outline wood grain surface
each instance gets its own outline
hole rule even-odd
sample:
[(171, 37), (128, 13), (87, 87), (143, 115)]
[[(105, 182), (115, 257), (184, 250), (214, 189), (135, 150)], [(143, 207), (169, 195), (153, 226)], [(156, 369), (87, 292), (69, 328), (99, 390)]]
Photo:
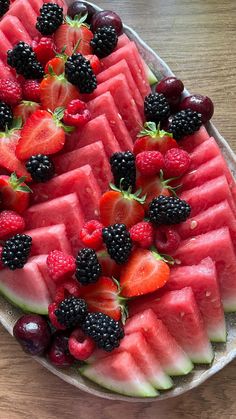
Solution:
[[(236, 31), (236, 0), (133, 0), (101, 1), (97, 0), (99, 6), (117, 11), (126, 23), (135, 28), (147, 43), (156, 50), (185, 84), (191, 92), (207, 94), (214, 100), (216, 110), (213, 121), (236, 152), (236, 65)], [(87, 395), (56, 378), (23, 353), (13, 338), (12, 339), (0, 325), (0, 419), (108, 419), (149, 419), (153, 418), (178, 419), (196, 418), (207, 419), (227, 419), (236, 418), (236, 360), (222, 371), (199, 388), (171, 401), (154, 403), (122, 403), (107, 401)]]

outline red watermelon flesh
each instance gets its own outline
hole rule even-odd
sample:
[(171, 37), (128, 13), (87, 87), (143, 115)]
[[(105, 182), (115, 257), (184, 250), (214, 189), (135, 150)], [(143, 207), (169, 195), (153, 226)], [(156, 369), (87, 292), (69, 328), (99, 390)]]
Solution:
[[(52, 2), (51, 0), (30, 0), (30, 3), (33, 8), (37, 14), (38, 15), (39, 15), (39, 11), (43, 4), (46, 3)], [(54, 0), (53, 2), (59, 5), (61, 7), (63, 7), (65, 13), (67, 9), (67, 7), (66, 3), (62, 0)]]
[(105, 358), (97, 360), (92, 364), (86, 365), (80, 368), (80, 373), (84, 376), (111, 391), (130, 396), (143, 397), (154, 397), (158, 395), (158, 392), (148, 382), (143, 373), (130, 353), (123, 351), (125, 352), (113, 354)]
[(217, 278), (217, 274), (214, 261), (208, 257), (200, 262), (198, 265), (174, 267), (171, 271), (169, 280), (163, 289), (163, 290), (177, 290), (186, 287), (191, 287), (199, 309), (202, 315), (209, 339), (215, 342), (226, 342), (226, 328), (224, 315)]
[(223, 157), (219, 155), (212, 159), (201, 165), (196, 169), (191, 171), (185, 175), (181, 179), (181, 184), (182, 186), (181, 191), (183, 191), (194, 188), (194, 187), (203, 185), (204, 183), (221, 175), (225, 175), (230, 187), (233, 183), (233, 178)]
[(72, 253), (71, 245), (67, 237), (65, 225), (63, 224), (59, 224), (51, 226), (38, 228), (25, 232), (28, 236), (32, 237), (32, 245), (30, 255), (32, 256), (44, 254), (48, 254), (51, 251), (55, 250), (59, 250), (68, 254)]
[(118, 109), (110, 92), (107, 92), (91, 101), (87, 104), (93, 118), (105, 114), (111, 128), (119, 144), (122, 151), (131, 150), (133, 146), (133, 142), (124, 122), (121, 116), (118, 111)]
[(172, 336), (162, 321), (158, 319), (153, 310), (147, 308), (147, 310), (138, 312), (137, 314), (127, 320), (125, 327), (125, 333), (128, 335), (137, 332), (142, 332), (147, 341), (153, 349), (163, 369), (168, 375), (173, 376), (184, 375), (189, 373), (193, 367), (191, 361)]
[(201, 164), (205, 163), (210, 160), (219, 155), (221, 155), (221, 152), (218, 145), (213, 137), (210, 138), (199, 145), (190, 153), (191, 161), (190, 167), (189, 170), (192, 170), (198, 168)]
[(124, 59), (119, 62), (108, 68), (97, 75), (97, 79), (98, 83), (102, 83), (108, 80), (121, 74), (124, 74), (131, 92), (132, 92), (134, 100), (137, 106), (139, 112), (143, 119), (144, 119), (144, 110), (143, 99), (135, 83), (126, 60), (125, 61)]
[(220, 288), (221, 298), (225, 312), (229, 312), (236, 311), (236, 261), (234, 249), (229, 230), (226, 226), (225, 227), (188, 239), (182, 242), (174, 255), (175, 258), (179, 264), (186, 265), (197, 264), (203, 259), (209, 256), (216, 264), (216, 266)]
[[(91, 94), (86, 96), (87, 99), (91, 100), (109, 91), (111, 94), (122, 118), (130, 134), (132, 139), (135, 140), (137, 134), (140, 130), (140, 124), (142, 127), (143, 120), (139, 112), (133, 97), (133, 94), (128, 85), (125, 75), (120, 74), (98, 85), (97, 89)], [(103, 111), (104, 114), (104, 108)]]
[(12, 16), (8, 15), (0, 22), (0, 29), (4, 34), (8, 40), (12, 45), (14, 45), (20, 41), (23, 41), (27, 43), (27, 44), (31, 44), (32, 40), (30, 36), (26, 30), (25, 29), (21, 22), (16, 16)]
[(84, 217), (76, 194), (75, 193), (67, 195), (43, 203), (31, 206), (25, 213), (25, 220), (27, 229), (32, 229), (64, 223), (66, 228), (68, 239), (70, 240), (74, 254), (83, 246), (80, 240), (79, 235), (81, 229), (84, 224)]
[(15, 305), (25, 311), (46, 315), (48, 312), (48, 306), (51, 302), (51, 300), (48, 289), (40, 272), (36, 264), (32, 262), (26, 264), (23, 269), (21, 269), (19, 274), (18, 270), (13, 271), (6, 269), (0, 271), (0, 292)]
[(37, 266), (41, 274), (48, 289), (50, 295), (53, 301), (55, 295), (56, 289), (56, 283), (54, 282), (49, 274), (47, 263), (46, 263), (48, 255), (46, 254), (40, 254), (42, 255), (32, 257), (29, 261), (31, 261), (37, 264)]
[(236, 209), (235, 205), (227, 180), (225, 176), (220, 176), (216, 178), (204, 183), (203, 185), (185, 191), (180, 194), (180, 198), (187, 201), (191, 207), (191, 217), (192, 217), (201, 212), (204, 211), (212, 206), (221, 202), (227, 200), (232, 211), (236, 216)]
[(5, 64), (7, 61), (7, 51), (10, 49), (12, 49), (12, 45), (1, 30), (0, 31), (0, 58)]
[(186, 222), (179, 224), (176, 229), (181, 238), (184, 239), (196, 236), (223, 227), (228, 227), (231, 235), (232, 241), (236, 251), (236, 222), (235, 217), (227, 201), (222, 201), (222, 202), (211, 207), (204, 211), (199, 213), (199, 214), (187, 219)]
[(127, 35), (125, 34), (123, 34), (119, 36), (118, 41), (116, 48), (116, 50), (117, 50), (125, 46), (131, 42)]
[(102, 64), (105, 70), (106, 69), (119, 62), (124, 59), (125, 59), (129, 67), (135, 82), (143, 98), (148, 95), (151, 91), (141, 57), (137, 48), (134, 42), (130, 42), (130, 43), (119, 49), (115, 51), (107, 57), (102, 60)]
[(72, 151), (98, 141), (102, 141), (104, 148), (108, 158), (114, 153), (121, 150), (121, 149), (117, 140), (113, 133), (113, 132), (105, 115), (101, 115), (96, 117), (87, 123), (83, 129), (77, 131), (77, 135), (73, 135), (73, 137), (68, 139), (64, 147), (64, 151)]
[(179, 143), (180, 147), (187, 151), (187, 152), (191, 152), (198, 146), (210, 138), (210, 136), (207, 131), (205, 127), (205, 126), (202, 125), (200, 129), (192, 135), (184, 137)]
[(39, 34), (38, 30), (36, 29), (37, 15), (34, 9), (32, 8), (31, 4), (32, 3), (27, 0), (17, 0), (11, 5), (10, 9), (6, 15), (16, 16), (22, 23), (25, 29), (29, 34), (32, 38), (38, 36)]
[(13, 73), (9, 67), (5, 65), (5, 64), (0, 58), (0, 79), (4, 79), (15, 80), (15, 77)]
[(166, 292), (160, 299), (155, 301), (155, 307), (152, 303), (152, 308), (155, 312), (158, 318), (162, 320), (172, 335), (194, 363), (211, 363), (213, 359), (214, 355), (211, 345), (209, 341), (204, 323), (196, 302), (193, 291), (189, 286), (180, 290)]
[(90, 165), (92, 169), (94, 175), (97, 180), (102, 192), (102, 193), (106, 191), (111, 180), (112, 176), (109, 163), (105, 152), (104, 147), (101, 141), (98, 141), (89, 145), (64, 154), (55, 157), (54, 160), (57, 175), (70, 171), (71, 171), (85, 165)]
[(77, 196), (84, 215), (85, 220), (96, 219), (98, 218), (99, 210), (99, 202), (101, 195), (101, 191), (90, 166), (87, 165), (55, 177), (48, 182), (36, 184), (32, 187), (33, 193), (32, 198), (34, 203), (39, 203), (75, 192)]

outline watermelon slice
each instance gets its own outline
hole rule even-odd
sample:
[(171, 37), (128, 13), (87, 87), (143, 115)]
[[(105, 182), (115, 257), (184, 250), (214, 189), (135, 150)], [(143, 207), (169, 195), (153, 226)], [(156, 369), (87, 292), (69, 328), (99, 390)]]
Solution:
[(152, 303), (152, 308), (160, 319), (161, 319), (168, 329), (171, 334), (172, 335), (194, 363), (211, 363), (213, 359), (214, 355), (211, 345), (208, 338), (202, 317), (199, 310), (192, 290), (189, 286), (180, 290), (166, 292), (159, 300), (155, 302), (155, 307)]
[(91, 167), (87, 165), (55, 177), (48, 182), (36, 184), (32, 187), (33, 192), (32, 197), (33, 202), (36, 203), (44, 202), (68, 194), (76, 192), (78, 199), (86, 220), (98, 218), (99, 210), (99, 201), (101, 196), (101, 192), (96, 179), (93, 174)]
[[(109, 91), (113, 97), (115, 103), (123, 120), (124, 121), (132, 139), (135, 140), (136, 136), (140, 130), (140, 126), (143, 124), (143, 120), (139, 112), (133, 97), (132, 91), (130, 89), (125, 76), (126, 75), (120, 74), (98, 85), (97, 89), (91, 94), (86, 96), (87, 99), (91, 100)], [(104, 114), (104, 108), (103, 111)]]
[(10, 49), (12, 49), (12, 45), (1, 30), (0, 31), (0, 58), (5, 64), (7, 61), (7, 51)]
[(55, 295), (56, 289), (56, 283), (54, 282), (49, 274), (49, 273), (46, 261), (47, 261), (47, 254), (40, 254), (42, 255), (35, 256), (30, 259), (30, 261), (34, 262), (37, 266), (41, 274), (48, 289), (51, 299), (53, 300)]
[(105, 114), (107, 119), (114, 134), (119, 144), (122, 151), (131, 150), (133, 146), (133, 142), (122, 118), (118, 111), (118, 109), (110, 92), (107, 92), (102, 95), (91, 101), (87, 104), (93, 118), (94, 118), (100, 115)]
[(20, 270), (20, 275), (18, 270), (14, 271), (7, 269), (0, 271), (0, 293), (16, 306), (27, 312), (30, 312), (47, 315), (48, 311), (48, 305), (50, 304), (51, 300), (47, 287), (41, 274), (36, 264), (32, 262), (26, 264), (23, 269)]
[(70, 139), (69, 137), (64, 147), (64, 151), (72, 151), (79, 148), (83, 147), (98, 141), (102, 141), (104, 148), (108, 158), (114, 153), (121, 150), (118, 142), (116, 138), (113, 133), (113, 132), (105, 115), (101, 115), (96, 117), (87, 123), (83, 129), (79, 131), (77, 131), (77, 135), (73, 135)]
[(216, 178), (204, 183), (203, 185), (185, 191), (180, 194), (180, 198), (187, 201), (191, 207), (191, 218), (200, 212), (204, 211), (212, 206), (221, 202), (227, 200), (232, 211), (236, 216), (236, 208), (227, 180), (225, 176), (220, 176)]
[(27, 229), (34, 229), (36, 228), (50, 226), (63, 223), (66, 228), (68, 238), (71, 242), (73, 252), (75, 255), (79, 248), (83, 247), (79, 237), (79, 233), (84, 223), (84, 219), (78, 199), (76, 194), (75, 193), (67, 195), (43, 203), (32, 206), (25, 212), (25, 220)]
[(144, 110), (143, 99), (135, 83), (132, 75), (126, 60), (125, 61), (124, 59), (119, 62), (108, 68), (97, 75), (97, 79), (98, 83), (102, 83), (107, 81), (108, 80), (121, 74), (124, 74), (131, 92), (132, 92), (134, 100), (137, 106), (139, 112), (143, 119), (144, 119)]
[(20, 41), (24, 41), (28, 44), (32, 44), (32, 40), (30, 36), (19, 19), (15, 16), (14, 16), (9, 15), (4, 17), (4, 18), (0, 23), (0, 29), (4, 34), (8, 40), (11, 44), (12, 45), (14, 45)]
[(14, 75), (12, 70), (11, 72), (11, 70), (0, 58), (0, 78), (2, 79), (15, 80), (15, 76)]
[(32, 38), (37, 36), (40, 34), (39, 33), (36, 28), (37, 16), (37, 15), (34, 9), (32, 8), (31, 4), (32, 3), (27, 0), (17, 0), (11, 5), (10, 9), (6, 15), (16, 16), (22, 23), (25, 29), (29, 34)]
[[(39, 11), (43, 4), (44, 3), (48, 3), (52, 1), (50, 0), (30, 0), (30, 3), (33, 8), (35, 11), (37, 15), (39, 15)], [(53, 2), (57, 4), (61, 7), (63, 7), (64, 13), (66, 13), (67, 9), (67, 7), (66, 2), (65, 2), (62, 0), (54, 0)]]
[(220, 287), (221, 299), (223, 304), (224, 310), (229, 312), (236, 311), (236, 258), (228, 227), (224, 227), (186, 240), (181, 243), (174, 256), (179, 264), (186, 265), (197, 264), (203, 259), (209, 256), (216, 264), (218, 279)]
[(149, 94), (151, 90), (148, 82), (146, 74), (141, 57), (136, 46), (135, 42), (131, 42), (115, 51), (107, 57), (102, 60), (102, 64), (105, 70), (110, 67), (124, 59), (125, 59), (130, 69), (131, 73), (138, 88), (143, 98)]
[(105, 388), (114, 392), (129, 396), (144, 397), (154, 397), (158, 395), (158, 393), (148, 382), (131, 355), (127, 352), (122, 352), (99, 360), (90, 365), (86, 365), (80, 369), (81, 374)]
[(150, 309), (143, 311), (139, 311), (139, 307), (136, 305), (138, 312), (137, 314), (127, 320), (125, 327), (125, 333), (130, 334), (141, 331), (149, 344), (153, 348), (160, 363), (163, 369), (168, 375), (173, 376), (183, 375), (187, 374), (192, 370), (193, 366), (190, 360), (171, 335), (162, 321), (158, 319), (155, 313)]
[(187, 152), (191, 152), (198, 146), (210, 138), (210, 136), (207, 131), (205, 127), (206, 126), (201, 126), (201, 127), (198, 131), (193, 134), (189, 136), (184, 137), (179, 143), (180, 147), (187, 151)]
[(227, 226), (229, 229), (231, 236), (235, 248), (236, 250), (236, 222), (235, 217), (227, 201), (223, 201), (220, 203), (215, 205), (200, 213), (199, 214), (187, 219), (186, 222), (179, 224), (176, 229), (182, 239), (193, 237), (222, 227)]
[(221, 152), (218, 145), (213, 137), (210, 138), (199, 145), (190, 153), (191, 161), (190, 167), (189, 170), (197, 169), (201, 164), (205, 163), (210, 160), (219, 155), (221, 155)]
[(98, 141), (89, 145), (64, 154), (56, 157), (54, 159), (55, 166), (57, 174), (61, 174), (66, 172), (71, 171), (85, 165), (90, 165), (92, 169), (94, 175), (97, 180), (102, 192), (102, 193), (108, 189), (108, 185), (112, 178), (110, 167), (103, 145), (101, 141)]
[(37, 228), (24, 233), (32, 237), (31, 257), (32, 256), (44, 254), (48, 254), (51, 251), (55, 250), (59, 250), (68, 254), (71, 254), (72, 252), (71, 246), (66, 234), (66, 229), (64, 224), (58, 224), (53, 226)]
[(221, 301), (216, 269), (215, 264), (210, 258), (206, 258), (197, 265), (176, 267), (171, 269), (170, 278), (163, 290), (177, 290), (186, 287), (191, 287), (199, 309), (202, 315), (208, 335), (211, 341), (218, 342), (226, 342), (226, 328), (224, 314)]

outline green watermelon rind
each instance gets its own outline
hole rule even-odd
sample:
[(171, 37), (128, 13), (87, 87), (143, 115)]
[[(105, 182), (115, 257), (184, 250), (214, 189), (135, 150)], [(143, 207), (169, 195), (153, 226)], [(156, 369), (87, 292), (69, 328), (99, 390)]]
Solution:
[(107, 376), (105, 379), (102, 375), (101, 377), (97, 374), (96, 369), (92, 364), (88, 365), (88, 364), (79, 369), (81, 375), (85, 377), (104, 388), (113, 392), (127, 396), (134, 397), (144, 397), (142, 398), (151, 397), (155, 397), (159, 395), (158, 391), (153, 388), (148, 382), (144, 382), (139, 385), (131, 382), (127, 385), (121, 382), (119, 385), (118, 381), (114, 380)]
[(158, 80), (154, 73), (145, 61), (143, 61), (144, 67), (146, 73), (147, 79), (150, 85), (151, 86), (159, 82), (158, 81)]
[(19, 308), (23, 311), (27, 313), (32, 313), (44, 315), (48, 315), (48, 303), (44, 305), (33, 303), (31, 305), (27, 299), (27, 302), (23, 301), (23, 299), (17, 299), (17, 297), (12, 295), (11, 293), (6, 291), (5, 287), (2, 287), (2, 284), (0, 284), (0, 294), (2, 294), (4, 298), (10, 302), (10, 303)]
[(194, 366), (192, 362), (189, 357), (185, 354), (186, 355), (185, 358), (182, 359), (178, 361), (177, 359), (175, 365), (166, 365), (164, 369), (167, 374), (173, 377), (178, 376), (184, 376), (188, 374), (193, 370)]
[[(222, 323), (222, 326), (218, 325), (217, 329), (214, 329), (212, 328), (208, 330), (209, 335), (211, 342), (218, 343), (225, 343), (227, 340), (227, 334), (226, 327), (225, 323)], [(231, 310), (230, 312), (232, 312)]]

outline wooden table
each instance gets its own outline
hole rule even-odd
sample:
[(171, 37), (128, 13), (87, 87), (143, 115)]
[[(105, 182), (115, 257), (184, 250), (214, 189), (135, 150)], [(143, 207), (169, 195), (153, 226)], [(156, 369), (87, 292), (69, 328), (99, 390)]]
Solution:
[[(164, 59), (192, 92), (207, 94), (213, 99), (216, 107), (214, 122), (224, 136), (236, 150), (236, 116), (235, 112), (236, 106), (236, 44), (235, 40), (236, 0), (133, 0), (101, 1), (97, 0), (97, 4), (107, 9), (112, 8), (118, 12), (126, 23), (134, 27), (139, 33)], [(223, 419), (236, 418), (236, 361), (232, 363), (221, 372), (196, 390), (176, 399), (166, 402), (139, 404), (112, 402), (89, 396), (66, 384), (49, 373), (22, 352), (16, 342), (1, 327), (0, 332), (1, 345), (0, 354), (0, 419), (64, 419), (68, 418), (81, 419), (104, 419), (131, 418), (148, 419), (155, 418), (176, 419), (180, 418)]]

